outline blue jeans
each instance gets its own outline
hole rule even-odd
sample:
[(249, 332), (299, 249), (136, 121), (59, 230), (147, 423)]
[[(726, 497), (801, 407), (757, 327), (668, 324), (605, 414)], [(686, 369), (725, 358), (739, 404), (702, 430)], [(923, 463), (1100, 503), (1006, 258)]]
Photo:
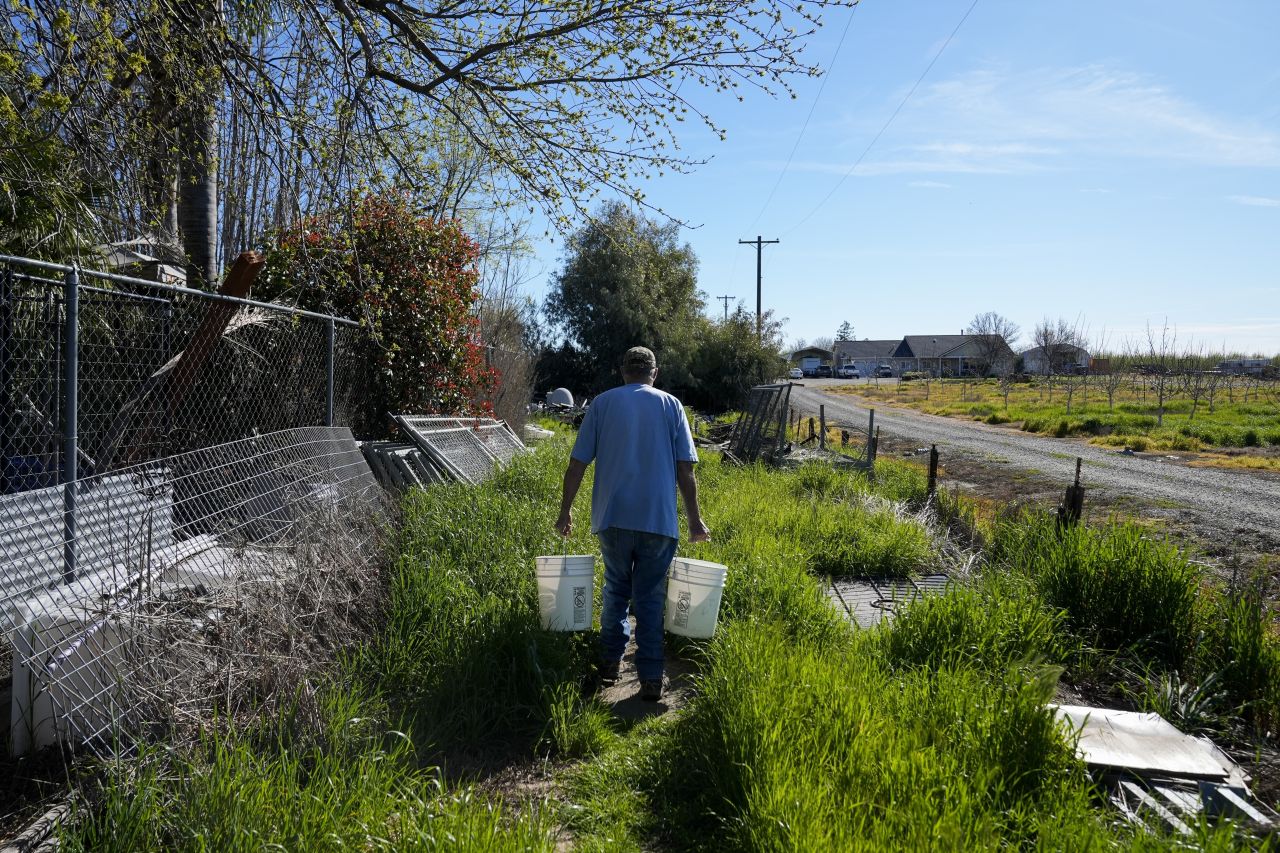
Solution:
[(676, 550), (677, 540), (663, 535), (610, 527), (598, 533), (606, 571), (602, 599), (601, 638), (602, 658), (606, 663), (622, 659), (629, 635), (628, 604), (632, 602), (636, 620), (636, 667), (639, 680), (659, 680), (663, 673), (663, 616), (666, 591), (664, 581)]

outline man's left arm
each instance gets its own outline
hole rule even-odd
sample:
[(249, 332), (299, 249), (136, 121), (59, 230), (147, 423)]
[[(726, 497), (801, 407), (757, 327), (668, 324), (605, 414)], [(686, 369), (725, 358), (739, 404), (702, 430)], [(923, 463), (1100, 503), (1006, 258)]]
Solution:
[(710, 539), (710, 530), (701, 518), (693, 463), (686, 461), (677, 461), (676, 466), (677, 484), (685, 505), (689, 526), (690, 538), (691, 542), (705, 541)]

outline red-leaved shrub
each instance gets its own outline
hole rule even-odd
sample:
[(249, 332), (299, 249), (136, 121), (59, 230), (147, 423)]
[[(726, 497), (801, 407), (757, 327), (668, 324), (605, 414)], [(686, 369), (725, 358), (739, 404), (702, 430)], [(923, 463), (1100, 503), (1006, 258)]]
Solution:
[(287, 302), (308, 309), (360, 321), (364, 334), (358, 336), (369, 375), (364, 414), (354, 426), (364, 435), (383, 435), (391, 427), (385, 413), (488, 413), (487, 397), (498, 377), (486, 364), (473, 309), (477, 301), (477, 246), (456, 221), (439, 221), (420, 216), (402, 194), (387, 194), (359, 197), (349, 209), (310, 217), (279, 233), (255, 287), (254, 298)]

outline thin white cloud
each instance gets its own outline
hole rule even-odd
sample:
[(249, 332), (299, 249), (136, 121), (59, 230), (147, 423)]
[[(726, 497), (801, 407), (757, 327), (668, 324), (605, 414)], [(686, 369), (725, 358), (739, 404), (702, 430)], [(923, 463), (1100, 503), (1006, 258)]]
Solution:
[(909, 186), (918, 188), (937, 189), (950, 189), (952, 185), (947, 183), (929, 180), (918, 180), (909, 182)]
[(1263, 207), (1280, 207), (1280, 199), (1268, 197), (1245, 195), (1232, 195), (1227, 197), (1228, 200), (1241, 205)]
[[(1089, 161), (1124, 159), (1223, 167), (1280, 168), (1280, 133), (1236, 118), (1214, 114), (1148, 77), (1099, 65), (1016, 70), (1001, 65), (978, 69), (926, 87), (910, 102), (886, 138), (859, 167), (856, 174), (919, 173), (1023, 174), (1037, 171), (1080, 168)], [(847, 127), (852, 150), (869, 131), (864, 118)], [(804, 164), (811, 171), (847, 171), (848, 164)]]

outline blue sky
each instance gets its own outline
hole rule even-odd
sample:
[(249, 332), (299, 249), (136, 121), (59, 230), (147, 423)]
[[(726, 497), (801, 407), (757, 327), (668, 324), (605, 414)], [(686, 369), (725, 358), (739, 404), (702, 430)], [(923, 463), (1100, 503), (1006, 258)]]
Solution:
[[(796, 100), (748, 96), (745, 103), (708, 96), (700, 102), (729, 133), (724, 143), (693, 127), (681, 140), (686, 156), (713, 159), (691, 175), (669, 176), (646, 185), (649, 200), (697, 227), (684, 232), (701, 261), (699, 284), (709, 297), (730, 294), (754, 309), (755, 250), (736, 241), (761, 236), (782, 242), (765, 248), (764, 305), (787, 319), (786, 339), (831, 336), (841, 321), (850, 320), (861, 339), (959, 332), (978, 311), (996, 310), (1023, 326), (1024, 339), (1043, 316), (1080, 321), (1095, 342), (1105, 335), (1112, 348), (1166, 321), (1199, 347), (1280, 353), (1280, 16), (1280, 2), (1061, 2), (982, 0), (877, 142), (866, 150), (970, 7), (970, 0), (864, 0), (856, 12), (833, 10), (805, 55), (831, 70), (810, 123), (799, 137), (822, 81), (798, 81)], [(540, 296), (560, 262), (559, 241), (540, 242), (533, 291)], [(853, 20), (833, 62), (849, 14)]]

